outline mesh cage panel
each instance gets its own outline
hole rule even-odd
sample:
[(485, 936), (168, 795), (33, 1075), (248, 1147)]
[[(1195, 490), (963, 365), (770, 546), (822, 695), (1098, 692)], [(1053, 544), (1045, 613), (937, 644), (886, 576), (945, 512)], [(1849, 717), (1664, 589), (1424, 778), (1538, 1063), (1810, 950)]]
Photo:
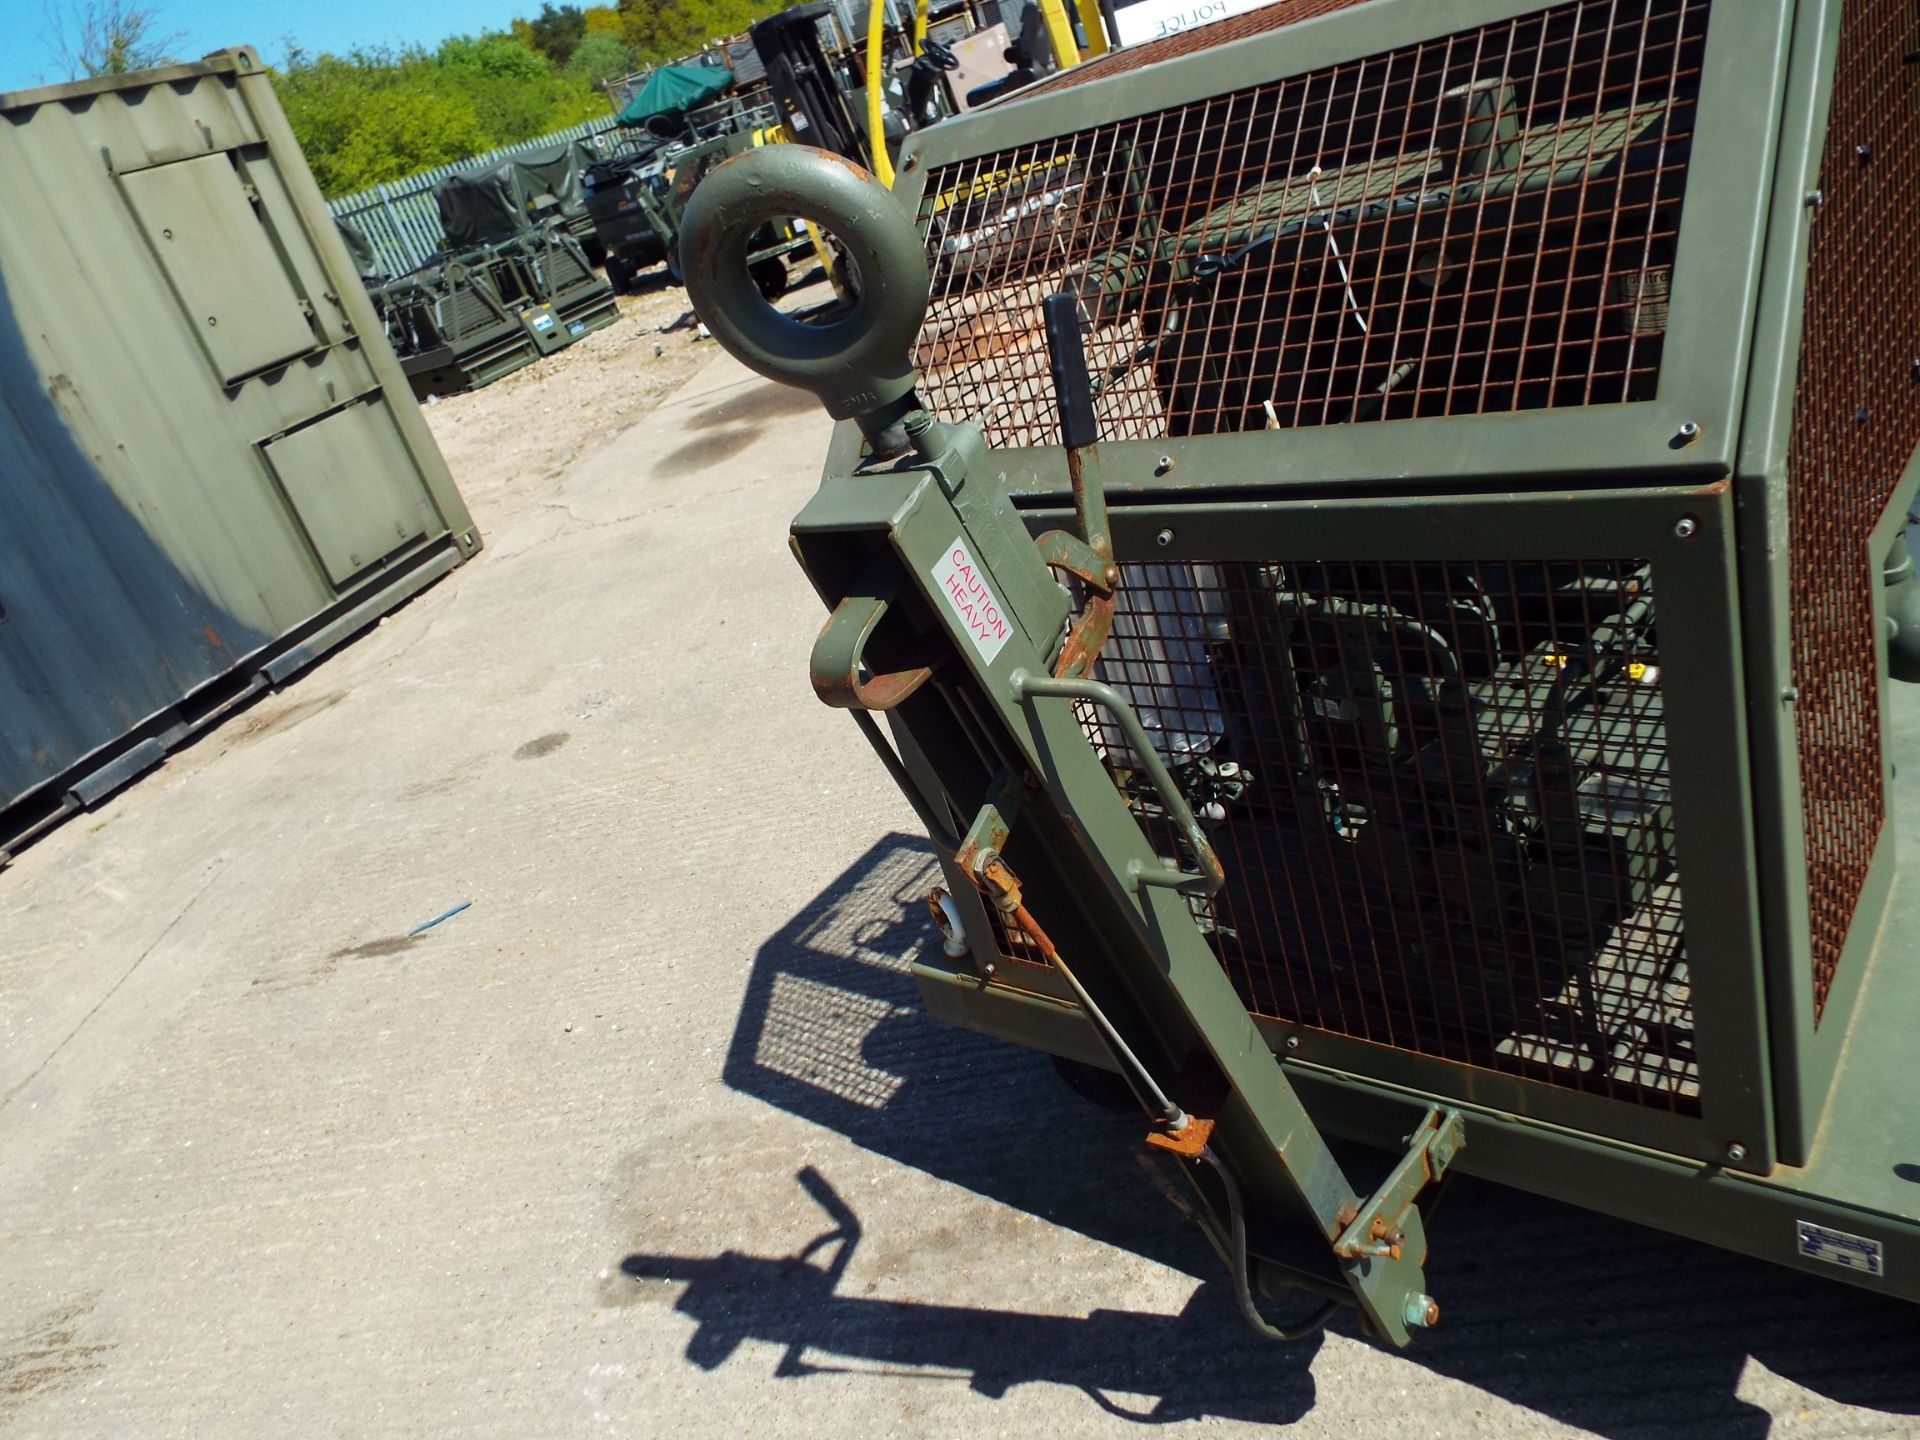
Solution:
[[(1649, 565), (1621, 562), (1125, 564), (1114, 626), (1097, 673), (1127, 696), (1220, 851), (1228, 882), (1213, 902), (1193, 902), (1200, 925), (1254, 1015), (1693, 1116), (1700, 1101)], [(1081, 717), (1134, 812), (1163, 856), (1181, 854), (1172, 828), (1120, 730), (1096, 711)], [(1020, 938), (995, 927), (1003, 956), (1039, 964)]]
[(1707, 17), (1707, 0), (1586, 0), (1165, 111), (934, 169), (919, 212), (933, 267), (933, 294), (914, 357), (933, 408), (976, 419), (994, 445), (1049, 444), (1055, 423), (1040, 308), (1044, 295), (1068, 289), (1082, 297), (1103, 436), (1140, 439), (1380, 419), (1453, 415), (1652, 399), (1657, 382)]
[(1920, 128), (1911, 53), (1920, 42), (1920, 23), (1910, 0), (1872, 0), (1843, 8), (1821, 187), (1824, 199), (1811, 224), (1804, 326), (1788, 465), (1790, 629), (1805, 840), (1815, 1009), (1822, 1013), (1886, 815), (1873, 603), (1880, 560), (1866, 544), (1920, 437), (1920, 247), (1914, 235), (1920, 183)]

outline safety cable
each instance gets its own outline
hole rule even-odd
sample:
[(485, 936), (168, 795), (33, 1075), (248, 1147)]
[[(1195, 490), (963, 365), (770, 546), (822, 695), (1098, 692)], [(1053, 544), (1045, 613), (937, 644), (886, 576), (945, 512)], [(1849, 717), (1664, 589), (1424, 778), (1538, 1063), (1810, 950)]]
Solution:
[(1237, 1182), (1222, 1160), (1208, 1146), (1201, 1149), (1199, 1158), (1210, 1164), (1220, 1176), (1227, 1196), (1229, 1210), (1231, 1251), (1230, 1269), (1240, 1312), (1248, 1325), (1262, 1337), (1281, 1343), (1293, 1343), (1307, 1338), (1321, 1330), (1339, 1307), (1337, 1301), (1327, 1300), (1294, 1325), (1280, 1326), (1268, 1321), (1259, 1311), (1254, 1302), (1248, 1276), (1248, 1254), (1243, 1204)]

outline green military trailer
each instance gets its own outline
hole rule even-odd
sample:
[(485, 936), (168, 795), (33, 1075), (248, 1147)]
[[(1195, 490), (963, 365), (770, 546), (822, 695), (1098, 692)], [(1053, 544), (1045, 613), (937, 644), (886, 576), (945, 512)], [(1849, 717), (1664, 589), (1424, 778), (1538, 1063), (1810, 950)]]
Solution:
[[(1440, 1318), (1425, 1279), (1430, 1199), (1445, 1174), (1465, 1171), (1889, 1294), (1920, 1300), (1920, 1109), (1913, 1102), (1920, 787), (1893, 762), (1915, 739), (1916, 610), (1903, 534), (1920, 471), (1920, 149), (1911, 6), (1898, 0), (1288, 0), (1095, 60), (909, 140), (893, 194), (842, 161), (792, 146), (745, 154), (708, 177), (686, 217), (690, 293), (721, 343), (769, 376), (813, 389), (840, 424), (818, 493), (792, 522), (792, 548), (830, 613), (809, 665), (819, 697), (855, 718), (927, 827), (947, 882), (929, 901), (946, 933), (913, 966), (932, 1013), (1118, 1076), (1143, 1114), (1144, 1143), (1185, 1175), (1251, 1324), (1278, 1339), (1303, 1335), (1342, 1302), (1392, 1344)], [(809, 327), (764, 306), (742, 276), (749, 235), (769, 214), (802, 214), (833, 234), (861, 279), (852, 309)]]
[(612, 286), (594, 274), (582, 245), (557, 225), (550, 223), (523, 231), (507, 239), (440, 256), (408, 274), (373, 288), (372, 298), (417, 399), (482, 387), (619, 319)]

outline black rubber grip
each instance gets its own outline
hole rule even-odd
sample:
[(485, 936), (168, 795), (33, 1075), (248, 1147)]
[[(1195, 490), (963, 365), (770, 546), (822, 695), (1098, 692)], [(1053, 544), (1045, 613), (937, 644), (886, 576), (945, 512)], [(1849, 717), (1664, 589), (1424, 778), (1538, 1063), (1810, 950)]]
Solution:
[(1077, 297), (1067, 292), (1047, 296), (1043, 303), (1045, 333), (1061, 426), (1063, 444), (1071, 450), (1095, 443), (1098, 435)]

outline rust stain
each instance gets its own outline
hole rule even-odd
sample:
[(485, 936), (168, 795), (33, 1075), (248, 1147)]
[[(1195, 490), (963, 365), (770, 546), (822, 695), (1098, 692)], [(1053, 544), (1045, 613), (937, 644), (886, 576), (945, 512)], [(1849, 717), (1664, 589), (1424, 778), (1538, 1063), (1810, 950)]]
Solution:
[(1190, 1116), (1187, 1126), (1178, 1131), (1155, 1130), (1147, 1135), (1146, 1141), (1149, 1146), (1186, 1158), (1198, 1158), (1208, 1143), (1215, 1124), (1213, 1120)]
[(81, 1325), (97, 1303), (98, 1295), (90, 1295), (44, 1313), (23, 1330), (0, 1339), (0, 1417), (36, 1394), (68, 1388), (104, 1366), (104, 1358), (114, 1347), (109, 1344), (81, 1342)]

